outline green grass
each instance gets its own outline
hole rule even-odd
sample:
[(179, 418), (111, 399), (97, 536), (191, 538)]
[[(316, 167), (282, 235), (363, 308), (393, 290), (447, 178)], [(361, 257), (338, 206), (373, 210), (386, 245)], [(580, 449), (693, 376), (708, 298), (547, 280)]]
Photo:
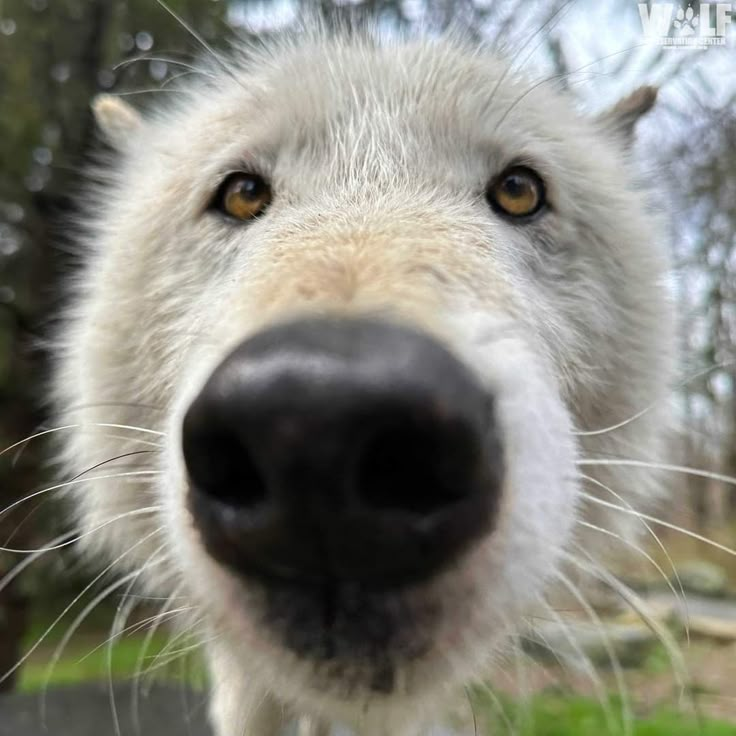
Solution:
[(188, 639), (172, 640), (164, 625), (147, 640), (146, 631), (128, 632), (118, 637), (109, 647), (110, 625), (115, 611), (104, 610), (94, 615), (71, 638), (54, 666), (50, 667), (67, 629), (63, 622), (46, 633), (53, 619), (42, 613), (37, 616), (26, 638), (27, 651), (43, 636), (43, 641), (29, 657), (21, 671), (18, 687), (22, 692), (32, 692), (48, 686), (52, 687), (85, 682), (107, 680), (110, 672), (115, 680), (129, 679), (144, 673), (144, 677), (154, 677), (170, 680), (180, 680), (183, 676), (194, 684), (202, 684), (202, 669), (191, 654), (181, 658), (174, 656), (192, 644)]
[[(68, 648), (55, 665), (49, 675), (49, 664), (53, 655), (53, 647), (44, 648), (43, 653), (48, 653), (48, 657), (32, 657), (23, 668), (20, 679), (19, 687), (21, 691), (33, 691), (43, 688), (48, 679), (49, 687), (72, 684), (89, 681), (107, 680), (110, 665), (107, 645), (97, 649), (95, 648), (105, 641), (106, 635), (101, 633), (98, 638), (85, 637), (81, 641), (69, 643)], [(131, 637), (116, 642), (112, 650), (111, 667), (114, 679), (118, 680), (132, 678), (138, 673), (143, 642), (143, 637)], [(164, 650), (168, 639), (165, 634), (157, 634), (152, 638), (142, 663), (143, 670), (150, 666), (156, 666), (169, 658)], [(176, 677), (172, 671), (167, 671), (161, 675), (170, 678)], [(162, 656), (156, 661), (158, 655)]]
[[(621, 720), (619, 703), (612, 697), (608, 716), (597, 701), (560, 692), (552, 692), (533, 697), (530, 701), (521, 704), (502, 697), (492, 701), (488, 695), (479, 692), (473, 696), (474, 708), (478, 722), (478, 734), (486, 736), (584, 736), (626, 736)], [(633, 720), (631, 736), (736, 736), (736, 725), (712, 721), (698, 723), (672, 710), (660, 710)], [(79, 648), (60, 659), (49, 683), (50, 687), (106, 679), (108, 671), (108, 654), (104, 646), (80, 661)], [(128, 679), (136, 674), (142, 641), (140, 636), (120, 640), (113, 650), (113, 675), (115, 679)], [(46, 675), (46, 663), (32, 663), (24, 669), (20, 688), (25, 691), (37, 691), (44, 686)], [(167, 637), (157, 635), (151, 643), (146, 662), (150, 664), (166, 645)], [(202, 683), (200, 668), (195, 664), (185, 678), (194, 684), (195, 678), (191, 673), (195, 671), (198, 685)], [(182, 674), (174, 669), (158, 673), (164, 678), (179, 679)], [(505, 716), (499, 715), (502, 707)]]
[[(597, 701), (552, 689), (520, 704), (504, 696), (492, 696), (479, 688), (471, 694), (478, 725), (478, 734), (484, 736), (604, 736), (736, 736), (736, 725), (709, 720), (700, 723), (672, 709), (657, 709), (634, 717), (629, 735), (622, 724), (620, 701), (612, 696), (607, 712)], [(55, 666), (48, 681), (50, 687), (107, 679), (110, 665), (108, 647), (102, 644), (109, 638), (109, 615), (86, 624), (83, 631), (73, 637)], [(185, 681), (199, 687), (204, 681), (202, 666), (191, 656), (186, 657), (187, 669), (182, 669), (180, 662), (169, 666), (160, 666), (176, 652), (188, 647), (188, 642), (180, 641), (167, 648), (169, 637), (163, 630), (151, 637), (143, 662), (143, 670), (154, 667), (153, 676), (170, 680)], [(64, 634), (62, 625), (59, 631), (53, 631), (23, 667), (19, 687), (24, 692), (38, 691), (46, 685), (49, 663)], [(112, 650), (112, 675), (115, 680), (130, 679), (138, 673), (146, 633), (139, 632), (124, 635), (116, 641)], [(32, 645), (50, 624), (42, 615), (28, 635), (28, 646)], [(657, 672), (663, 665), (654, 655), (643, 669)]]
[[(512, 702), (505, 698), (493, 699), (482, 693), (474, 696), (475, 708), (479, 723), (479, 733), (495, 736), (587, 736), (623, 736), (627, 733), (622, 721), (620, 702), (612, 696), (608, 714), (596, 700), (563, 693), (539, 694), (523, 705)], [(660, 709), (643, 716), (633, 716), (630, 733), (634, 736), (736, 736), (736, 725), (712, 720), (697, 720), (671, 709)]]

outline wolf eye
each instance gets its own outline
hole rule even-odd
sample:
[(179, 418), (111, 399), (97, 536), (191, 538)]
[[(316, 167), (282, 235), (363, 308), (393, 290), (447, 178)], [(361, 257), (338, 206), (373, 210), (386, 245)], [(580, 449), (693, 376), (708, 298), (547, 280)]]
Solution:
[(270, 203), (272, 198), (271, 186), (259, 175), (250, 173), (239, 172), (229, 175), (220, 187), (213, 203), (214, 208), (233, 218), (243, 221), (249, 220), (262, 213)]
[(526, 218), (537, 213), (545, 204), (545, 188), (542, 179), (532, 169), (522, 166), (515, 166), (505, 170), (490, 186), (486, 195), (489, 202), (495, 211), (513, 218)]

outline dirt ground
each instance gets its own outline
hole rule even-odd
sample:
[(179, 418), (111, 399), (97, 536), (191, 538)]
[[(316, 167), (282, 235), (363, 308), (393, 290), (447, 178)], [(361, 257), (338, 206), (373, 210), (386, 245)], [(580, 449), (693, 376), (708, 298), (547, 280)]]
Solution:
[[(110, 693), (105, 685), (95, 684), (56, 689), (46, 695), (45, 712), (39, 693), (0, 697), (0, 736), (99, 736), (116, 733), (112, 714)], [(131, 707), (130, 685), (115, 685), (114, 695), (119, 723), (119, 732), (123, 734), (138, 734), (142, 736), (211, 736), (206, 722), (206, 709), (201, 695), (193, 695), (175, 687), (158, 687), (142, 700), (136, 718)]]
[[(679, 681), (664, 649), (658, 650), (646, 667), (622, 670), (625, 688), (635, 713), (645, 715), (657, 709), (679, 707), (686, 713), (697, 713), (701, 716), (736, 722), (736, 643), (721, 645), (703, 641), (692, 641), (689, 645), (685, 642), (681, 644), (685, 670)], [(558, 664), (542, 663), (526, 659), (516, 672), (510, 670), (493, 684), (500, 690), (516, 698), (523, 698), (549, 689), (569, 691), (596, 699), (596, 686), (588, 673), (573, 671)], [(608, 692), (618, 692), (617, 678), (609, 668), (596, 668), (596, 672)]]

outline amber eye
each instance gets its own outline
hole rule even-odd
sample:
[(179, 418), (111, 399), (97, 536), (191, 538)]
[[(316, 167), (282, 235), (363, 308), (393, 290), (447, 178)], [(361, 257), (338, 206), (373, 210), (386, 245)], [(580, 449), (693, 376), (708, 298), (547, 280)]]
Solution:
[(223, 183), (220, 188), (213, 204), (214, 208), (233, 218), (244, 221), (249, 220), (261, 214), (270, 203), (272, 198), (271, 187), (260, 175), (240, 172), (231, 174)]
[(487, 198), (492, 207), (498, 212), (514, 218), (525, 218), (535, 214), (545, 205), (545, 188), (542, 179), (532, 169), (522, 166), (514, 166), (504, 171), (491, 185), (487, 191)]

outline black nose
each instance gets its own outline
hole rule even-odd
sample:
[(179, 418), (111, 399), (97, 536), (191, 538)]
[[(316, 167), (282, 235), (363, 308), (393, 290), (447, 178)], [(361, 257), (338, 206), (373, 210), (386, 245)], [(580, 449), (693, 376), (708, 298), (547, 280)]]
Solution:
[(399, 585), (424, 578), (446, 565), (491, 526), (502, 480), (502, 456), (494, 424), (492, 399), (460, 361), (429, 335), (380, 321), (311, 319), (272, 327), (244, 341), (216, 369), (188, 411), (183, 424), (183, 449), (190, 480), (190, 508), (209, 554), (244, 574), (306, 582), (348, 580), (378, 587)]

